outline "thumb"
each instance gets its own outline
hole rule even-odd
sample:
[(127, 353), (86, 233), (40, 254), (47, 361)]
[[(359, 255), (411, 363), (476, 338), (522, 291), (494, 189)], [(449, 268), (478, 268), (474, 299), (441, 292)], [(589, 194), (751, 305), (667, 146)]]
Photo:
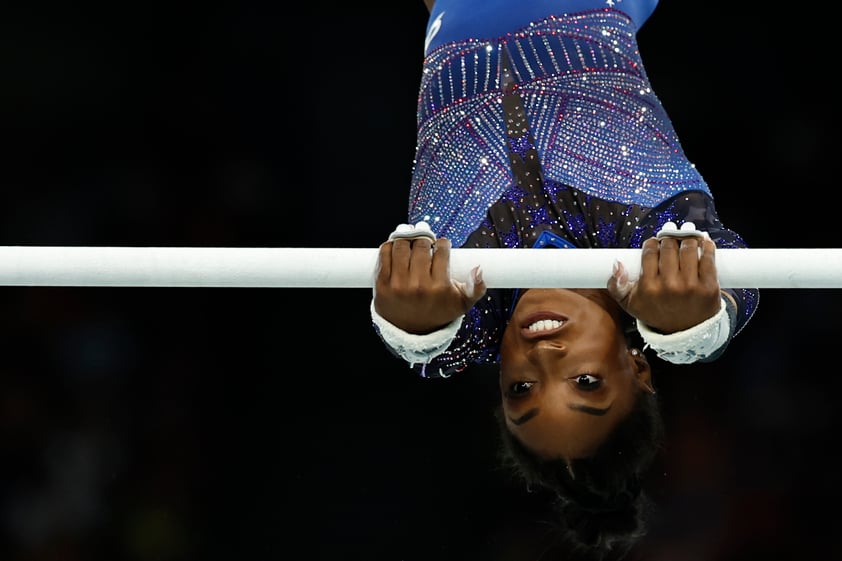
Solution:
[(467, 280), (463, 282), (454, 281), (454, 283), (463, 296), (469, 310), (486, 292), (487, 288), (482, 276), (482, 270), (480, 266), (476, 266), (471, 270)]
[(615, 261), (612, 270), (612, 274), (608, 281), (607, 286), (608, 291), (612, 298), (625, 308), (632, 290), (634, 283), (629, 278), (628, 271), (620, 261)]

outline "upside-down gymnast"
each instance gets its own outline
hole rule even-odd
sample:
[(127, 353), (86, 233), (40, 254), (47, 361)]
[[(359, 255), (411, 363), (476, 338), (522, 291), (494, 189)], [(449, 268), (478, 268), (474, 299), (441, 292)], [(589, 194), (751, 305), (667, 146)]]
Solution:
[[(623, 557), (646, 533), (650, 503), (640, 483), (662, 442), (663, 428), (648, 353), (675, 364), (714, 361), (751, 319), (758, 303), (759, 290), (720, 288), (715, 261), (715, 249), (747, 247), (743, 238), (720, 221), (709, 186), (684, 152), (665, 109), (651, 88), (635, 35), (657, 6), (655, 0), (425, 0), (429, 13), (417, 109), (417, 140), (407, 218), (380, 247), (371, 312), (374, 327), (386, 346), (422, 377), (447, 378), (474, 364), (499, 364), (501, 450), (504, 461), (532, 489), (544, 489), (553, 499), (565, 541), (599, 555)], [(449, 277), (450, 248), (641, 248), (640, 278), (632, 279), (622, 263), (616, 264), (603, 289), (487, 289), (478, 266), (463, 283)]]

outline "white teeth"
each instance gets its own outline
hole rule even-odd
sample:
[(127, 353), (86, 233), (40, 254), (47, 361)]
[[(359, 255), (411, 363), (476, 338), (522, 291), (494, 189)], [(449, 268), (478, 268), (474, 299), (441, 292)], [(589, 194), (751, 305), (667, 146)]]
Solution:
[(529, 331), (532, 332), (542, 331), (555, 329), (560, 327), (563, 325), (563, 321), (553, 320), (539, 320), (528, 327)]

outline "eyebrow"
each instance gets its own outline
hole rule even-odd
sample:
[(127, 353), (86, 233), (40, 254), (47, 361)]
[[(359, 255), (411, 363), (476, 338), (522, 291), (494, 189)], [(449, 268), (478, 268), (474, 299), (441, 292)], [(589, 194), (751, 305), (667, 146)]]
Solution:
[[(604, 408), (597, 408), (585, 405), (571, 403), (566, 406), (573, 410), (582, 412), (596, 416), (603, 416), (610, 410), (611, 406)], [(539, 407), (531, 409), (521, 416), (516, 418), (509, 417), (510, 422), (516, 426), (520, 426), (538, 415), (539, 411)]]
[(519, 426), (525, 423), (534, 417), (539, 413), (539, 408), (533, 408), (528, 411), (523, 415), (519, 417), (515, 418), (509, 417), (509, 419), (515, 426)]
[(603, 416), (610, 410), (611, 406), (604, 408), (599, 408), (583, 405), (571, 403), (567, 405), (570, 409), (586, 413), (597, 416)]

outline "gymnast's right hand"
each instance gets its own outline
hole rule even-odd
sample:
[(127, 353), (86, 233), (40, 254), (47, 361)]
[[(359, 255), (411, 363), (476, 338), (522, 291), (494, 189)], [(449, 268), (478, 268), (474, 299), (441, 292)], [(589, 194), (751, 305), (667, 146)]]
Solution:
[(487, 291), (479, 266), (472, 269), (466, 283), (451, 278), (450, 265), (451, 241), (446, 238), (438, 238), (434, 245), (427, 236), (413, 239), (395, 239), (382, 244), (379, 250), (374, 291), (374, 307), (377, 313), (391, 323), (404, 331), (415, 334), (426, 334), (438, 330), (465, 314)]

